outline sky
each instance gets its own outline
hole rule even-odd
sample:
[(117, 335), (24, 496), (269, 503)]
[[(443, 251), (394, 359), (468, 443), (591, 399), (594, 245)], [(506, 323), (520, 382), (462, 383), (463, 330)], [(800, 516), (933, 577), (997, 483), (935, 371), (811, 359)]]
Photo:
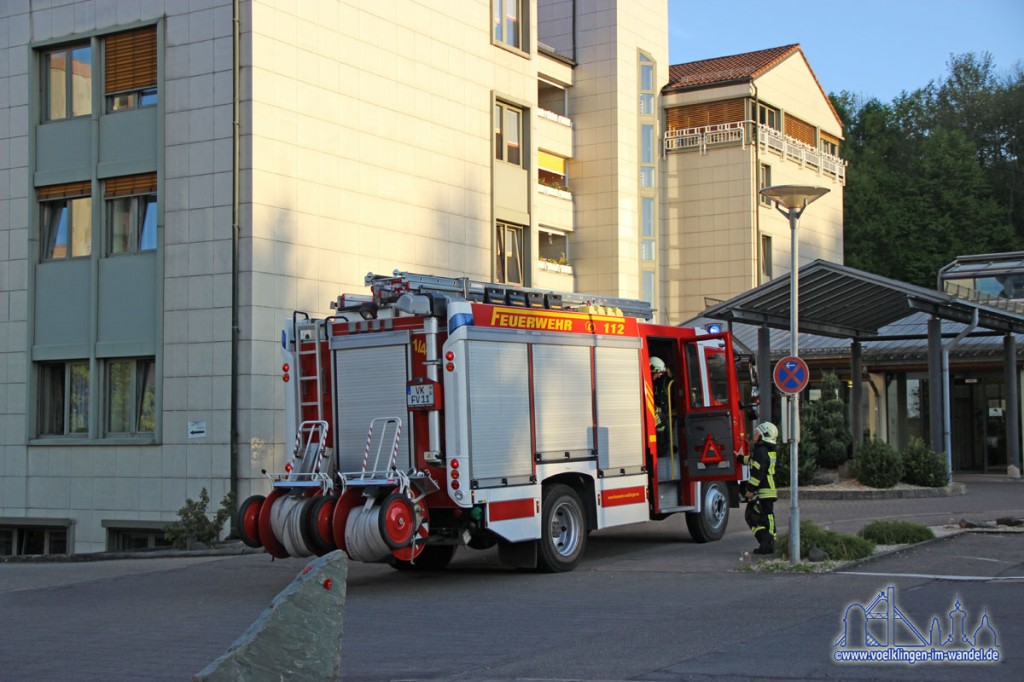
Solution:
[(848, 91), (865, 99), (876, 98), (887, 104), (904, 91), (911, 92), (933, 81), (941, 81), (948, 73), (947, 65), (951, 55), (990, 52), (997, 76), (1008, 74), (1019, 62), (1024, 69), (1024, 0), (856, 0), (847, 3), (834, 0), (734, 0), (728, 3), (703, 0), (669, 0), (670, 64), (676, 64), (798, 43), (826, 93)]

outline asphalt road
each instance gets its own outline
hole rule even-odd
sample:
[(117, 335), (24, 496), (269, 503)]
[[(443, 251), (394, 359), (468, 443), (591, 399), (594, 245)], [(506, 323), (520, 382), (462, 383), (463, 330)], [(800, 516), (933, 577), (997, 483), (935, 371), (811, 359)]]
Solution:
[[(549, 575), (503, 569), (492, 552), (460, 552), (447, 572), (399, 573), (384, 565), (350, 564), (342, 654), (343, 680), (729, 680), (774, 679), (1020, 680), (1024, 654), (1014, 644), (1024, 639), (1024, 534), (970, 533), (928, 543), (835, 572), (819, 574), (742, 572), (740, 555), (755, 545), (735, 511), (726, 537), (718, 543), (693, 544), (681, 517), (594, 533), (583, 564), (571, 574)], [(63, 563), (0, 563), (0, 680), (185, 680), (222, 654), (306, 563), (251, 554)], [(852, 604), (868, 605), (891, 586), (901, 619), (931, 637), (934, 619), (943, 638), (951, 634), (948, 613), (959, 603), (965, 632), (971, 635), (985, 616), (1001, 659), (998, 663), (837, 663), (834, 644), (843, 631), (843, 618)], [(983, 520), (1005, 515), (1024, 516), (1024, 484), (969, 481), (967, 496), (919, 500), (801, 501), (801, 516), (851, 533), (875, 518), (907, 518), (932, 525), (966, 517)], [(788, 509), (779, 503), (779, 524), (785, 532)]]

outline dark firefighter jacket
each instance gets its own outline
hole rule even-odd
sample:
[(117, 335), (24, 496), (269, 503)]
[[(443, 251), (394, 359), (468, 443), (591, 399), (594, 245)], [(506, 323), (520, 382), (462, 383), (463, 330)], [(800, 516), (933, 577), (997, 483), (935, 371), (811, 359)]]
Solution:
[(775, 445), (767, 443), (763, 440), (759, 440), (754, 444), (752, 453), (747, 457), (750, 470), (748, 481), (749, 489), (754, 491), (758, 499), (777, 499), (777, 493), (775, 479), (776, 454)]

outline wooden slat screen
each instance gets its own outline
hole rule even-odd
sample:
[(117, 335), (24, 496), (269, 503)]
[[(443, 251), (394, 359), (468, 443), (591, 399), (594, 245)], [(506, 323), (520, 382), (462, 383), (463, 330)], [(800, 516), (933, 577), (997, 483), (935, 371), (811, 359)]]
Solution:
[(143, 174), (111, 178), (104, 181), (104, 196), (108, 198), (131, 195), (155, 193), (157, 189), (157, 177), (155, 172)]
[(107, 94), (155, 86), (157, 82), (157, 47), (156, 26), (110, 35), (105, 40), (105, 90)]
[(38, 200), (49, 200), (67, 197), (86, 196), (91, 195), (91, 181), (81, 181), (77, 182), (67, 183), (56, 185), (51, 185), (37, 188)]
[(670, 108), (667, 111), (667, 129), (683, 129), (743, 121), (745, 117), (744, 100), (738, 97), (738, 99)]
[(787, 114), (785, 118), (785, 134), (812, 147), (816, 147), (815, 127), (797, 118)]

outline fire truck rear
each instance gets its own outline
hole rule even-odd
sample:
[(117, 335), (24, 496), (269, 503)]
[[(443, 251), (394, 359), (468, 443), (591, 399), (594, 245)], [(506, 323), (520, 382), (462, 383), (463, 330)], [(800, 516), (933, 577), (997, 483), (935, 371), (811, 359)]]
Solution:
[[(447, 565), (458, 548), (486, 549), (497, 545), (502, 563), (552, 572), (572, 570), (582, 558), (590, 531), (685, 513), (690, 534), (698, 543), (721, 539), (732, 507), (739, 505), (735, 485), (742, 478), (745, 429), (730, 334), (646, 323), (654, 311), (643, 301), (536, 290), (395, 271), (394, 276), (366, 275), (370, 296), (338, 298), (335, 315), (319, 320), (297, 312), (282, 332), (288, 437), (294, 445), (283, 472), (267, 473), (271, 492), (246, 499), (240, 506), (234, 524), (244, 542), (278, 557), (321, 555), (339, 548), (355, 561), (386, 562), (398, 568), (438, 569)], [(664, 406), (658, 406), (648, 364), (656, 356), (667, 364)]]

